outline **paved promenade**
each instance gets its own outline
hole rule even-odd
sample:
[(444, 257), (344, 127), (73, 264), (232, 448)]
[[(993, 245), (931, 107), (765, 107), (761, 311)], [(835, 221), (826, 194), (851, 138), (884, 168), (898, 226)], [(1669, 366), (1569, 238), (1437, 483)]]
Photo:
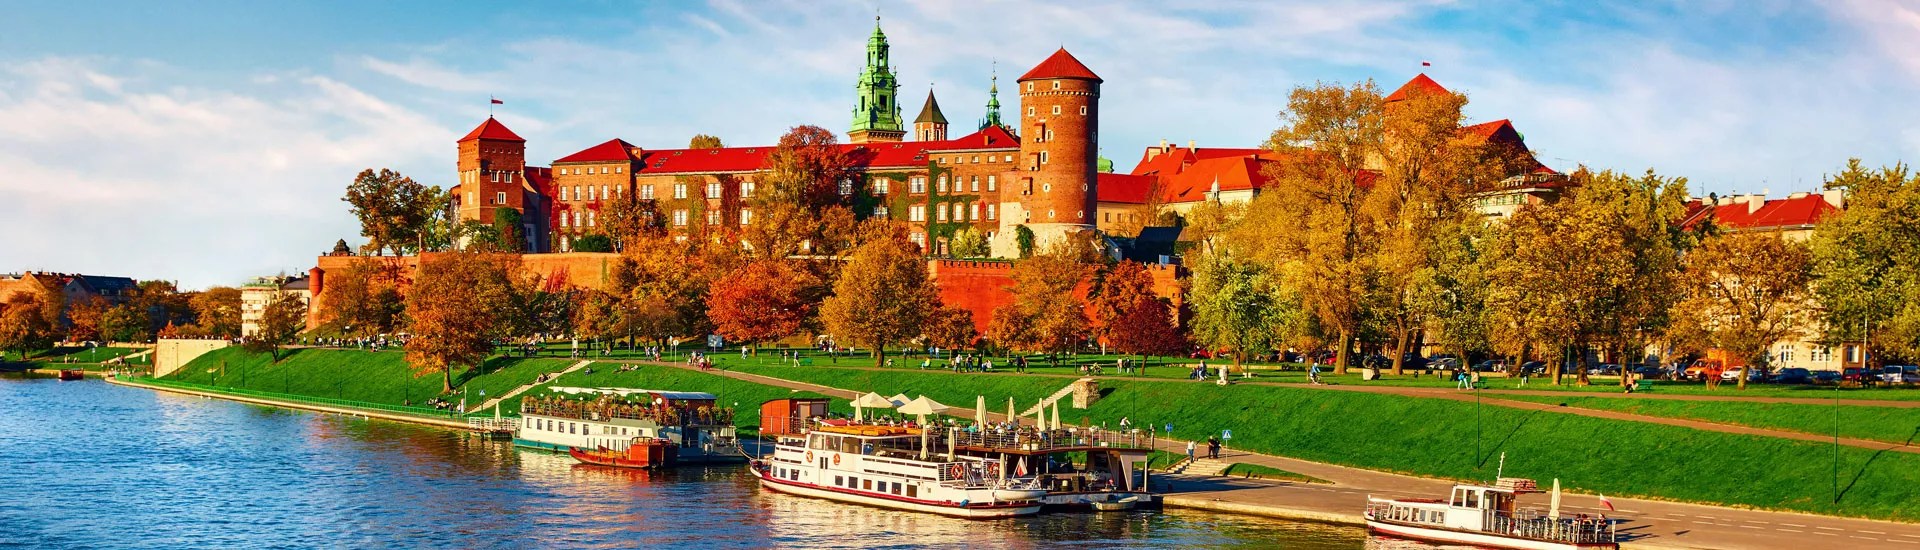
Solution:
[[(1832, 548), (1920, 550), (1920, 524), (1909, 524), (1610, 497), (1617, 510), (1608, 512), (1593, 495), (1565, 494), (1562, 503), (1564, 513), (1603, 514), (1621, 521), (1618, 528), (1625, 548), (1682, 548), (1806, 550)], [(1286, 518), (1357, 524), (1368, 495), (1400, 497), (1441, 498), (1453, 482), (1362, 469), (1227, 449), (1221, 453), (1224, 460), (1272, 467), (1330, 481), (1331, 485), (1206, 476), (1170, 476), (1155, 479), (1155, 484), (1170, 483), (1166, 505)], [(716, 370), (707, 372), (736, 379), (843, 398), (856, 397), (860, 392), (748, 373)], [(1185, 442), (1163, 440), (1161, 449), (1184, 453)], [(1546, 495), (1533, 495), (1528, 504), (1545, 509)], [(690, 366), (674, 363), (647, 363), (693, 370)], [(1551, 485), (1552, 479), (1541, 479), (1542, 485)], [(1884, 449), (1890, 444), (1872, 443)]]

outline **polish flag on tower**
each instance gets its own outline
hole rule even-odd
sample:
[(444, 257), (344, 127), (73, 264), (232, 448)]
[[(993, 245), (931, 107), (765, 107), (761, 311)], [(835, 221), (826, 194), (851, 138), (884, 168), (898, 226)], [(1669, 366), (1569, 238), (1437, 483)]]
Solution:
[(1607, 499), (1603, 494), (1599, 494), (1599, 503), (1604, 506), (1610, 511), (1616, 511), (1614, 506), (1609, 499)]
[(500, 105), (505, 104), (502, 100), (490, 98), (491, 104)]

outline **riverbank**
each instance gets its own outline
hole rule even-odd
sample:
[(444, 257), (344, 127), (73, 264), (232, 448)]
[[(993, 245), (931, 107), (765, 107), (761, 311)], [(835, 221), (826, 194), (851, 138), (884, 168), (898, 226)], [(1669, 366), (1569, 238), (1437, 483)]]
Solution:
[(383, 410), (369, 406), (374, 404), (353, 405), (344, 403), (336, 404), (312, 402), (310, 398), (278, 398), (260, 395), (246, 395), (216, 388), (202, 387), (147, 378), (120, 378), (108, 376), (103, 378), (107, 383), (164, 392), (267, 406), (371, 419), (377, 419), (465, 431), (474, 431), (468, 420), (451, 415), (438, 417), (423, 413)]

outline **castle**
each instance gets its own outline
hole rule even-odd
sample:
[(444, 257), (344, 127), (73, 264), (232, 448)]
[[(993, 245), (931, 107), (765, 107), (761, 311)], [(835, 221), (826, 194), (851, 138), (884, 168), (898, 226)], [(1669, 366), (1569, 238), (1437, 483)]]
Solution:
[[(973, 228), (992, 240), (996, 257), (1015, 257), (1014, 226), (1023, 225), (1033, 231), (1039, 245), (1093, 228), (1096, 214), (1099, 96), (1102, 79), (1063, 48), (1018, 78), (1018, 127), (1001, 122), (996, 75), (989, 91), (986, 113), (974, 132), (950, 139), (949, 124), (931, 91), (909, 129), (902, 115), (897, 77), (890, 64), (888, 40), (876, 21), (861, 75), (847, 143), (840, 146), (853, 165), (852, 176), (840, 184), (840, 195), (862, 215), (891, 218), (909, 224), (909, 237), (930, 254), (944, 253), (946, 241), (962, 228)], [(616, 138), (553, 161), (548, 168), (527, 165), (525, 140), (491, 117), (458, 141), (459, 183), (452, 190), (459, 218), (489, 223), (505, 209), (519, 214), (528, 252), (568, 252), (581, 236), (603, 233), (598, 214), (606, 200), (650, 201), (669, 229), (682, 236), (698, 229), (736, 230), (753, 224), (752, 196), (774, 146), (729, 147), (704, 149), (646, 149)]]

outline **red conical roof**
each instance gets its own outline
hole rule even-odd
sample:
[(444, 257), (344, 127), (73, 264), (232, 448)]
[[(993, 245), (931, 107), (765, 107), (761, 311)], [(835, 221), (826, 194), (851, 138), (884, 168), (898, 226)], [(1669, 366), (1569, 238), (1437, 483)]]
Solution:
[(1392, 102), (1407, 99), (1415, 92), (1434, 94), (1445, 94), (1450, 92), (1422, 72), (1387, 97), (1385, 101)]
[(1085, 79), (1101, 82), (1100, 78), (1062, 47), (1045, 60), (1020, 77), (1017, 81), (1024, 81), (1038, 79), (1047, 79), (1068, 78)]
[(506, 141), (524, 142), (525, 140), (490, 116), (487, 120), (477, 127), (464, 137), (456, 141), (463, 142), (479, 139)]

